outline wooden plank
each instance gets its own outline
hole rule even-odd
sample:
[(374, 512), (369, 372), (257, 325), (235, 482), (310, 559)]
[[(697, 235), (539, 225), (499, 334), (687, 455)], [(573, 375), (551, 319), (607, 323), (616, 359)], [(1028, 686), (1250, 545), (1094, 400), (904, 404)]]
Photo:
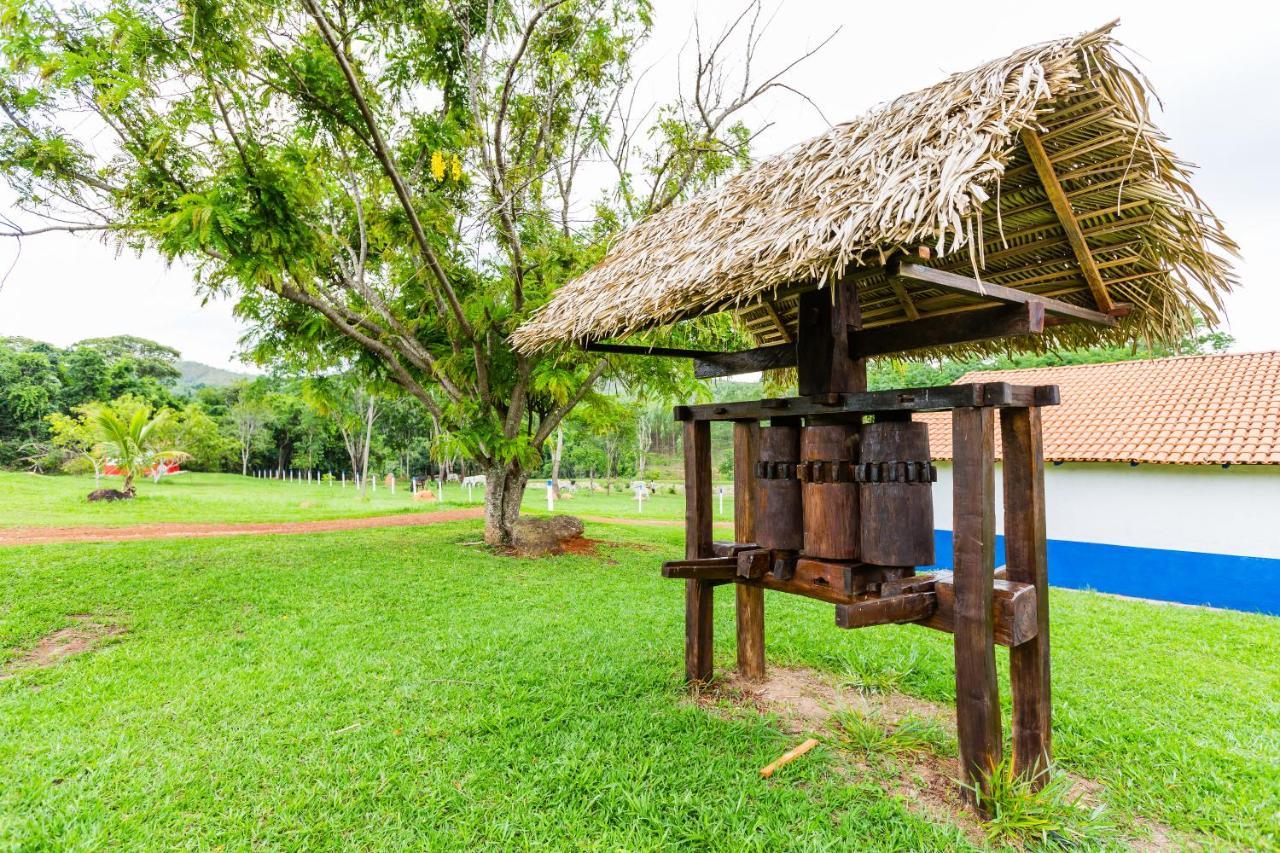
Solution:
[(1033, 302), (1019, 305), (1009, 305), (941, 317), (933, 317), (912, 322), (850, 332), (850, 350), (861, 357), (866, 357), (955, 344), (1038, 334), (1042, 333), (1045, 327), (1044, 306), (1040, 303)]
[[(994, 652), (993, 595), (995, 551), (994, 412), (989, 408), (959, 408), (953, 414), (953, 479), (954, 647), (956, 671), (957, 726), (962, 775), (968, 785), (985, 790), (995, 766), (1001, 761), (1002, 751), (1000, 714)], [(962, 788), (962, 798), (981, 809), (982, 803), (971, 788)]]
[[(685, 493), (686, 497), (686, 559), (691, 560), (710, 557), (712, 553), (712, 526), (711, 461), (709, 423), (691, 421), (684, 424)], [(706, 580), (686, 579), (686, 638), (685, 653), (686, 679), (691, 682), (704, 682), (710, 679), (713, 669), (713, 585)]]
[(915, 622), (932, 614), (937, 609), (937, 600), (933, 592), (911, 593), (884, 598), (877, 598), (855, 604), (836, 606), (836, 626), (842, 628), (853, 628), (910, 622)]
[[(755, 540), (755, 466), (759, 458), (760, 427), (757, 421), (743, 421), (733, 423), (734, 497), (734, 523), (735, 539), (739, 542), (749, 542)], [(749, 680), (762, 680), (765, 674), (764, 617), (763, 589), (738, 585), (735, 589), (735, 621), (737, 644), (737, 662), (740, 676)], [(734, 573), (736, 577), (738, 561), (735, 557)]]
[(713, 556), (718, 557), (735, 557), (739, 554), (745, 551), (755, 550), (759, 547), (753, 542), (713, 542), (712, 549)]
[(941, 411), (963, 407), (1053, 405), (1057, 403), (1057, 386), (1022, 386), (1005, 383), (975, 383), (933, 387), (830, 394), (726, 403), (675, 406), (673, 412), (676, 421), (740, 420), (751, 419), (760, 420), (851, 413), (877, 414), (895, 412), (918, 412)]
[(918, 310), (912, 301), (907, 291), (900, 278), (891, 278), (889, 280), (892, 290), (902, 306), (907, 317), (912, 321), (920, 320), (920, 315)]
[(1018, 304), (1037, 302), (1043, 304), (1046, 314), (1086, 321), (1105, 326), (1116, 326), (1116, 319), (1111, 315), (1002, 285), (982, 282), (976, 279), (914, 263), (892, 262), (886, 266), (886, 275), (891, 278), (900, 277), (931, 284), (937, 287), (997, 301)]
[(737, 557), (710, 557), (706, 558), (667, 561), (662, 564), (662, 577), (670, 579), (691, 579), (711, 581), (731, 581), (736, 577)]
[(1037, 132), (1030, 128), (1024, 128), (1021, 132), (1021, 138), (1036, 172), (1069, 242), (1081, 272), (1100, 312), (1112, 312), (1115, 307), (1068, 198), (1057, 175), (1052, 162)]
[(1046, 781), (1045, 771), (1051, 760), (1052, 715), (1044, 473), (1040, 410), (1036, 408), (1012, 408), (1001, 411), (1001, 420), (1004, 491), (1004, 528), (1008, 579), (1030, 585), (1037, 594), (1035, 617), (1037, 632), (1033, 639), (1010, 649), (1010, 676), (1013, 710), (1013, 743), (1015, 771), (1039, 785)]

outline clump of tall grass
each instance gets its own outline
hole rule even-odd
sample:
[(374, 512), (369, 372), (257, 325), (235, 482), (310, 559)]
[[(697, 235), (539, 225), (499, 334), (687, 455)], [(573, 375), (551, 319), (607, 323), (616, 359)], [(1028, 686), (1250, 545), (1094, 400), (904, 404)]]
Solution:
[(986, 791), (980, 786), (970, 786), (989, 817), (985, 823), (985, 831), (989, 842), (1001, 844), (1015, 844), (1034, 849), (1093, 849), (1111, 847), (1121, 842), (1117, 827), (1103, 806), (1090, 807), (1081, 801), (1082, 794), (1072, 792), (1072, 782), (1068, 776), (1052, 767), (1047, 770), (1043, 786), (1038, 788), (1031, 781), (1015, 773), (1011, 758), (1007, 757), (985, 775)]

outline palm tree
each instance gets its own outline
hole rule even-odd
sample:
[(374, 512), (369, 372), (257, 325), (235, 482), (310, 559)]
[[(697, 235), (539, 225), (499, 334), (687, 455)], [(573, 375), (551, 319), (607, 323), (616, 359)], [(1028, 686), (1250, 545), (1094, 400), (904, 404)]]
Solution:
[(130, 496), (134, 495), (133, 481), (135, 476), (162, 461), (188, 458), (189, 454), (178, 448), (160, 447), (161, 432), (169, 417), (169, 410), (161, 410), (153, 419), (147, 406), (134, 411), (128, 422), (111, 407), (103, 407), (95, 415), (93, 420), (98, 454), (111, 461), (124, 477), (124, 493)]

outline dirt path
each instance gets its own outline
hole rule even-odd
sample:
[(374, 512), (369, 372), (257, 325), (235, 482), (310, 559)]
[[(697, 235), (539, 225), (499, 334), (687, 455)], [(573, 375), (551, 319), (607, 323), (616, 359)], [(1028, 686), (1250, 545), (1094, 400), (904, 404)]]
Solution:
[(483, 517), (483, 507), (471, 508), (385, 516), (271, 523), (153, 523), (118, 527), (89, 526), (0, 528), (0, 547), (5, 546), (83, 542), (102, 542), (153, 539), (214, 537), (218, 536), (313, 533), (386, 527), (429, 525), (444, 522)]

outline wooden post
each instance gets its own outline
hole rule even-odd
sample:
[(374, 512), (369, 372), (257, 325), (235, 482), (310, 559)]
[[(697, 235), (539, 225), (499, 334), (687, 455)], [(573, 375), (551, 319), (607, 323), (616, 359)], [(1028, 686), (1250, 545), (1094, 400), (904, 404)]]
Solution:
[[(985, 790), (984, 778), (989, 776), (1002, 756), (1001, 726), (994, 652), (993, 592), (995, 540), (994, 471), (994, 410), (983, 408), (956, 408), (953, 413), (954, 490), (953, 495), (954, 587), (954, 647), (956, 671), (957, 724), (962, 777), (967, 784)], [(971, 803), (982, 806), (970, 788), (964, 788), (962, 796)]]
[[(685, 492), (686, 502), (686, 560), (712, 556), (712, 516), (710, 426), (708, 421), (688, 421), (684, 427)], [(713, 585), (706, 580), (686, 580), (686, 631), (685, 664), (687, 681), (702, 682), (710, 679), (713, 669)]]
[(1013, 710), (1013, 750), (1015, 771), (1040, 786), (1046, 779), (1044, 772), (1051, 761), (1051, 722), (1052, 718), (1044, 479), (1040, 408), (1008, 408), (1001, 411), (1004, 500), (1004, 529), (1008, 580), (1031, 584), (1035, 587), (1037, 629), (1036, 636), (1027, 642), (1010, 648), (1010, 674)]
[(822, 289), (801, 294), (799, 303), (797, 352), (798, 391), (801, 396), (838, 392), (853, 392), (866, 390), (866, 360), (850, 356), (849, 331), (861, 327), (861, 316), (854, 282), (838, 279)]
[[(739, 543), (755, 543), (755, 515), (754, 470), (759, 454), (760, 427), (757, 421), (741, 421), (733, 424), (734, 482), (734, 542)], [(764, 621), (764, 588), (735, 584), (737, 659), (739, 674), (747, 680), (762, 680), (765, 676)]]

